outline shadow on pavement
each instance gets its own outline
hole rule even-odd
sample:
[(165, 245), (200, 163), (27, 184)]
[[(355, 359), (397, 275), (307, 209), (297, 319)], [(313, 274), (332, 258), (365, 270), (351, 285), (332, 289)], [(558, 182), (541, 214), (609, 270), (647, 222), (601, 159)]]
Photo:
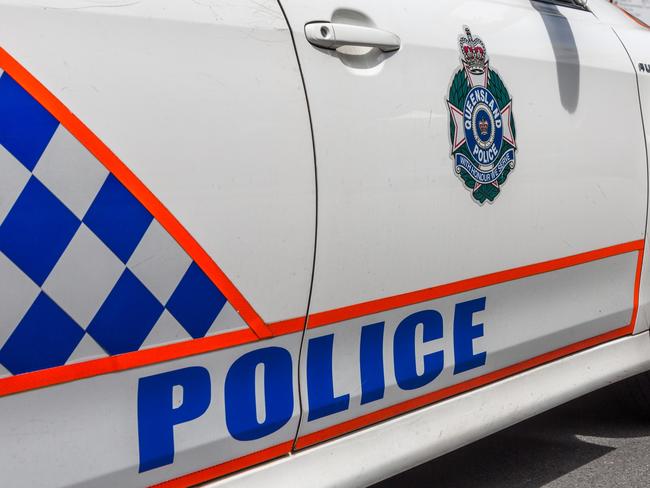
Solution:
[[(574, 487), (650, 486), (650, 421), (639, 416), (622, 398), (620, 385), (598, 391), (524, 422), (378, 484), (374, 488), (420, 487), (445, 488), (479, 487), (484, 488), (538, 488), (543, 486)], [(628, 477), (620, 471), (634, 470)]]

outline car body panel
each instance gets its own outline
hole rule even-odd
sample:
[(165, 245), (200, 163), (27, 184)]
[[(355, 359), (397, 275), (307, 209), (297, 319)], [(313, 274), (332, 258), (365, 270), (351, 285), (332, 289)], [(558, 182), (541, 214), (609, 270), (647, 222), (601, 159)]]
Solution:
[[(301, 448), (505, 377), (585, 348), (632, 333), (642, 244), (638, 242), (626, 252), (559, 269), (424, 301), (346, 321), (308, 329), (301, 364), (301, 387), (303, 403), (303, 418), (296, 446)], [(331, 342), (326, 354), (320, 350), (328, 337)], [(414, 321), (420, 324), (421, 330), (408, 331)], [(408, 345), (415, 341), (414, 352), (404, 345), (406, 335)], [(569, 292), (571, 300), (562, 300)], [(440, 313), (440, 323), (434, 320)]]
[[(10, 455), (0, 455), (0, 470), (13, 486), (191, 486), (276, 458), (281, 460), (220, 481), (217, 485), (255, 482), (335, 486), (370, 483), (615, 380), (649, 369), (647, 336), (648, 320), (647, 276), (642, 275), (647, 209), (647, 89), (637, 64), (648, 33), (613, 7), (594, 1), (594, 12), (520, 0), (411, 2), (396, 5), (357, 0), (343, 9), (337, 2), (162, 0), (125, 3), (119, 0), (1, 0), (0, 5), (0, 172), (0, 285), (0, 438), (10, 441)], [(450, 154), (448, 97), (452, 75), (461, 66), (458, 39), (467, 24), (486, 44), (491, 64), (509, 89), (517, 128), (515, 169), (494, 202), (477, 205), (455, 174)], [(391, 54), (321, 51), (306, 42), (304, 23), (329, 20), (379, 26), (401, 36), (401, 49)], [(21, 124), (28, 127), (26, 147), (9, 138)], [(67, 336), (75, 351), (51, 353)], [(146, 337), (132, 337), (147, 322)], [(41, 126), (23, 115), (38, 113)], [(68, 335), (51, 332), (64, 323)]]
[[(315, 143), (319, 189), (319, 223), (312, 297), (301, 367), (303, 414), (297, 447), (304, 447), (477, 385), (505, 369), (522, 370), (520, 365), (553, 352), (559, 354), (632, 332), (636, 318), (636, 298), (645, 232), (647, 179), (646, 151), (634, 70), (617, 35), (588, 11), (520, 0), (500, 2), (444, 1), (430, 3), (408, 2), (397, 5), (358, 1), (342, 9), (336, 1), (313, 4), (282, 0), (294, 34), (310, 104)], [(450, 157), (449, 83), (460, 63), (459, 38), (468, 29), (485, 43), (489, 64), (508, 87), (516, 129), (516, 164), (494, 200), (474, 202), (457, 178)], [(625, 302), (614, 307), (623, 315), (608, 315), (605, 297), (613, 291), (586, 292), (594, 280), (606, 284), (614, 275), (607, 271), (580, 281), (580, 269), (596, 269), (608, 260), (556, 270), (534, 278), (514, 271), (630, 243), (633, 247), (617, 290), (627, 289)], [(373, 51), (355, 54), (323, 50), (307, 42), (302, 27), (312, 21), (362, 25), (399, 34), (402, 46), (396, 52)], [(400, 331), (417, 320), (414, 383), (400, 380), (399, 364), (414, 353), (401, 350)], [(382, 368), (381, 381), (364, 372), (364, 332), (381, 336), (383, 346), (365, 369)], [(467, 358), (460, 345), (464, 338), (456, 326), (459, 307), (475, 305)], [(322, 347), (336, 359), (324, 363), (320, 381), (309, 377), (317, 362)], [(606, 141), (594, 138), (603, 133), (605, 117), (621, 122), (607, 127)], [(490, 288), (490, 277), (502, 273), (502, 284)], [(314, 398), (313, 390), (327, 391), (322, 398)], [(583, 291), (586, 308), (578, 307)]]
[[(111, 149), (170, 212), (220, 268), (263, 321), (269, 323), (305, 316), (312, 267), (315, 225), (315, 186), (311, 137), (304, 93), (289, 31), (277, 3), (268, 0), (261, 5), (246, 2), (226, 8), (216, 16), (210, 6), (188, 1), (102, 2), (69, 0), (44, 2), (2, 1), (3, 25), (0, 44)], [(39, 42), (31, 42), (31, 32), (38, 32)], [(229, 130), (236, 123), (238, 131)]]
[(397, 417), (376, 425), (306, 449), (268, 464), (235, 474), (222, 480), (202, 485), (211, 488), (242, 488), (262, 484), (268, 488), (284, 487), (290, 479), (298, 478), (302, 487), (358, 487), (370, 485), (489, 435), (592, 391), (649, 369), (650, 339), (646, 333), (620, 339), (561, 359), (509, 378)]
[[(241, 379), (232, 367), (236, 360), (261, 347), (255, 343), (106, 375), (102, 375), (3, 397), (0, 424), (3, 442), (10, 443), (11, 455), (0, 455), (0, 466), (5, 480), (11, 480), (11, 487), (83, 486), (92, 487), (115, 486), (146, 487), (178, 478), (174, 486), (185, 486), (210, 479), (248, 465), (285, 454), (291, 450), (299, 418), (297, 376), (290, 369), (285, 377), (294, 382), (265, 397), (268, 403), (282, 401), (278, 393), (287, 394), (291, 403), (290, 417), (274, 432), (255, 441), (234, 439), (227, 424), (236, 414), (235, 407), (224, 403), (234, 399), (235, 395), (223, 393), (226, 388), (238, 388), (232, 383), (248, 384), (247, 379)], [(263, 344), (283, 352), (290, 365), (297, 363), (300, 335), (287, 335)], [(172, 426), (164, 417), (172, 406), (182, 415), (184, 407), (198, 403), (201, 410), (192, 413), (195, 418)], [(253, 459), (233, 461), (256, 453)], [(169, 392), (172, 405), (167, 404), (165, 396)], [(193, 478), (183, 477), (193, 472), (200, 472)]]
[[(11, 455), (0, 456), (3, 471), (14, 486), (124, 485), (146, 486), (230, 462), (226, 471), (289, 452), (298, 426), (297, 361), (301, 335), (286, 332), (302, 330), (311, 278), (315, 230), (315, 180), (307, 104), (289, 31), (277, 3), (241, 2), (216, 18), (211, 6), (192, 2), (141, 2), (134, 4), (67, 1), (63, 2), (2, 2), (0, 46), (2, 117), (1, 255), (2, 285), (0, 408), (18, 416), (3, 415), (2, 439), (14, 439)], [(282, 335), (261, 347), (276, 360), (284, 402), (270, 394), (245, 410), (226, 402), (224, 377), (230, 377), (235, 387), (254, 384), (257, 376), (245, 359), (261, 338)], [(255, 443), (248, 434), (230, 435), (244, 412), (255, 425), (273, 424), (274, 431)], [(185, 430), (178, 425), (203, 414), (208, 426)], [(263, 407), (284, 405), (279, 418)], [(235, 412), (235, 424), (228, 424), (225, 410)], [(204, 481), (225, 469), (202, 473)], [(33, 469), (34, 457), (48, 459)], [(169, 423), (166, 435), (160, 428), (160, 421)], [(212, 426), (213, 414), (222, 421)]]
[[(313, 295), (309, 314), (313, 314), (509, 269), (641, 239), (645, 236), (645, 154), (634, 72), (623, 47), (609, 27), (601, 24), (590, 13), (563, 7), (561, 17), (541, 5), (538, 10), (525, 0), (474, 2), (443, 1), (426, 4), (382, 5), (372, 2), (355, 1), (356, 12), (365, 12), (373, 18), (363, 21), (400, 35), (403, 46), (397, 52), (380, 55), (374, 60), (351, 60), (311, 46), (304, 37), (304, 23), (317, 20), (353, 22), (354, 14), (338, 8), (336, 2), (283, 2), (295, 36), (313, 119), (319, 186), (319, 234)], [(449, 120), (446, 98), (453, 73), (460, 65), (458, 43), (464, 24), (485, 41), (490, 61), (511, 92), (517, 132), (517, 165), (524, 175), (516, 179), (517, 166), (493, 204), (476, 205), (459, 184), (450, 159)], [(620, 129), (610, 130), (607, 145), (592, 144), (594, 134), (602, 133), (601, 112), (622, 122)], [(573, 45), (565, 38), (550, 39), (544, 19), (565, 30), (552, 35), (574, 33)], [(564, 44), (558, 50), (580, 49), (579, 58), (557, 59), (551, 41)], [(605, 87), (617, 86), (617, 98), (602, 96)], [(570, 144), (554, 143), (571, 132)], [(631, 211), (619, 219), (618, 207)], [(626, 160), (626, 166), (614, 166), (611, 161)], [(558, 74), (558, 64), (570, 66)], [(477, 253), (474, 244), (478, 239), (482, 248)], [(437, 209), (436, 202), (444, 202), (445, 209)], [(570, 71), (579, 62), (580, 72)], [(512, 43), (514, 37), (527, 42)], [(444, 245), (452, 238), (454, 246)]]
[[(645, 127), (647, 154), (650, 154), (650, 139), (647, 134), (650, 126), (650, 57), (647, 47), (650, 40), (650, 29), (641, 27), (628, 18), (626, 22), (613, 27), (624, 45), (637, 72), (638, 87), (644, 126)], [(648, 272), (644, 271), (642, 277), (639, 301), (639, 319), (636, 326), (635, 333), (650, 328), (650, 277)], [(645, 253), (650, 252), (649, 246), (646, 241)]]

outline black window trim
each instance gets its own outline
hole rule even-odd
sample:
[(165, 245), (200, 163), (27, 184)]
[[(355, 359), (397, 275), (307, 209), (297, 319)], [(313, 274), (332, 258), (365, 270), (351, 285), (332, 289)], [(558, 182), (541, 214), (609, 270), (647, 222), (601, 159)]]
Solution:
[(562, 7), (572, 8), (575, 9), (590, 12), (590, 10), (585, 2), (583, 3), (577, 0), (532, 0), (536, 2), (550, 4)]

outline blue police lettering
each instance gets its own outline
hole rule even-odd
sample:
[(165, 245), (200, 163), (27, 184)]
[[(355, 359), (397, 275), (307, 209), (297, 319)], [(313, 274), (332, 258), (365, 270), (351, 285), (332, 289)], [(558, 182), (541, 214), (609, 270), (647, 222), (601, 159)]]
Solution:
[[(229, 433), (235, 440), (249, 441), (268, 436), (283, 427), (293, 417), (294, 407), (293, 382), (294, 378), (293, 363), (290, 352), (281, 347), (268, 347), (249, 352), (240, 357), (231, 365), (226, 376), (224, 388), (225, 418)], [(139, 471), (143, 472), (173, 463), (175, 450), (173, 427), (198, 418), (206, 412), (211, 402), (211, 385), (210, 374), (206, 368), (194, 366), (141, 378), (138, 384), (138, 433), (140, 458)], [(265, 415), (262, 423), (257, 420), (257, 400), (255, 396), (255, 370), (260, 364), (264, 369), (264, 397)], [(177, 407), (173, 406), (173, 387), (182, 387), (182, 403)]]
[[(392, 336), (386, 334), (387, 324), (383, 321), (371, 323), (360, 328), (357, 370), (360, 389), (354, 401), (361, 405), (367, 405), (385, 398), (387, 384), (384, 349), (391, 346), (395, 386), (406, 391), (417, 390), (433, 383), (447, 367), (456, 375), (484, 366), (487, 360), (487, 351), (476, 351), (476, 340), (485, 334), (485, 325), (477, 321), (475, 315), (486, 309), (486, 298), (482, 297), (455, 304), (453, 322), (447, 329), (453, 340), (453, 363), (449, 352), (433, 345), (446, 335), (442, 313), (432, 309), (424, 309), (408, 315), (398, 323)], [(254, 349), (243, 354), (231, 364), (226, 373), (223, 388), (223, 416), (229, 436), (238, 441), (254, 441), (271, 435), (289, 423), (296, 413), (294, 386), (297, 374), (291, 352), (281, 347), (273, 346)], [(144, 472), (174, 463), (174, 427), (197, 419), (206, 413), (211, 404), (212, 389), (210, 373), (205, 367), (194, 366), (144, 377), (138, 381), (137, 411), (139, 452), (139, 471)], [(352, 391), (336, 392), (334, 368), (336, 355), (335, 332), (309, 338), (306, 349), (306, 387), (307, 421), (311, 422), (346, 411), (350, 408)], [(257, 398), (256, 377), (261, 370), (263, 398)], [(174, 407), (173, 394), (175, 388), (182, 390), (182, 402)], [(427, 353), (418, 358), (419, 343), (429, 344)], [(350, 377), (343, 378), (342, 385), (350, 385)], [(354, 368), (345, 373), (354, 375)], [(420, 359), (423, 367), (417, 368)]]
[[(268, 347), (249, 352), (235, 361), (230, 368), (226, 376), (224, 392), (226, 424), (229, 432), (233, 438), (243, 441), (249, 441), (261, 438), (276, 432), (290, 420), (293, 414), (294, 406), (292, 359), (290, 353), (285, 349), (278, 347)], [(255, 371), (259, 364), (264, 366), (264, 395), (265, 417), (263, 422), (258, 422), (255, 391)]]
[(310, 339), (308, 343), (307, 366), (307, 379), (309, 411), (307, 420), (311, 421), (343, 411), (347, 410), (349, 406), (349, 394), (334, 397), (333, 374), (333, 345), (334, 333), (324, 336)]
[(361, 399), (361, 405), (384, 398), (385, 385), (384, 362), (383, 356), (384, 322), (380, 322), (362, 327), (361, 331), (360, 354)]
[(439, 312), (432, 310), (425, 310), (410, 315), (402, 320), (395, 331), (394, 340), (394, 357), (395, 375), (398, 386), (404, 390), (411, 390), (420, 388), (430, 383), (442, 372), (444, 365), (444, 351), (439, 351), (424, 355), (424, 371), (420, 376), (417, 372), (416, 363), (416, 344), (415, 339), (417, 327), (422, 327), (423, 342), (426, 343), (443, 337), (443, 319)]
[(486, 351), (475, 354), (473, 350), (473, 340), (484, 335), (484, 324), (473, 325), (473, 314), (477, 312), (485, 310), (486, 297), (476, 299), (457, 304), (455, 308), (454, 321), (454, 374), (458, 374), (485, 365), (487, 355)]
[[(443, 316), (436, 310), (422, 310), (409, 315), (398, 324), (393, 335), (393, 361), (396, 384), (403, 390), (416, 390), (433, 382), (444, 371), (445, 361), (444, 351), (438, 350), (423, 355), (422, 360), (424, 366), (422, 374), (417, 371), (417, 329), (422, 328), (422, 342), (427, 343), (442, 339), (444, 334)], [(307, 385), (308, 421), (313, 421), (345, 411), (350, 408), (350, 391), (335, 396), (333, 365), (335, 355), (334, 334), (330, 334), (312, 338), (308, 340), (306, 369)], [(361, 393), (360, 405), (364, 405), (384, 398), (386, 380), (385, 376), (383, 350), (385, 322), (380, 322), (361, 327), (359, 362)], [(483, 297), (456, 304), (453, 324), (454, 374), (459, 374), (485, 365), (487, 352), (474, 352), (474, 340), (484, 335), (484, 324), (474, 324), (474, 314), (485, 309), (486, 299)]]
[[(193, 420), (204, 414), (210, 405), (211, 391), (209, 370), (201, 367), (189, 367), (178, 370), (141, 378), (138, 385), (138, 426), (140, 459), (138, 471), (142, 472), (173, 463), (174, 459), (174, 441), (173, 426)], [(182, 404), (174, 409), (173, 402), (173, 390), (175, 386), (182, 387)]]

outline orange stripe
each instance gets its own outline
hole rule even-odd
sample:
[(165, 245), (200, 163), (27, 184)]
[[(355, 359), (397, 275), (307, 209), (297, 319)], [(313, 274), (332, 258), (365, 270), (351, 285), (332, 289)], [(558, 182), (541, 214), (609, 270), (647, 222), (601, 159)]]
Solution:
[(295, 445), (298, 450), (394, 417), (407, 412), (468, 391), (549, 362), (571, 354), (630, 334), (632, 331), (629, 325), (596, 337), (573, 344), (552, 352), (547, 353), (512, 366), (507, 367), (495, 372), (442, 389), (368, 414), (324, 429), (298, 438)]
[[(564, 347), (485, 375), (397, 404), (298, 438), (295, 444), (295, 449), (301, 449), (342, 435), (439, 401), (480, 387), (591, 347), (631, 334), (634, 329), (638, 308), (638, 298), (643, 256), (643, 241), (636, 241), (632, 247), (626, 245), (603, 249), (606, 255), (595, 253), (586, 253), (566, 259), (573, 263), (578, 256), (587, 262), (597, 259), (636, 250), (638, 254), (631, 321), (630, 325)], [(291, 448), (291, 442), (225, 463), (154, 486), (156, 487), (175, 488), (188, 486), (217, 478), (279, 456)], [(609, 254), (614, 248), (618, 248), (622, 252)], [(592, 259), (596, 254), (603, 257)]]
[(310, 315), (308, 321), (308, 328), (314, 328), (338, 322), (406, 306), (464, 292), (557, 270), (633, 251), (642, 251), (644, 244), (644, 240), (639, 240), (549, 261), (524, 266), (467, 279), (426, 289), (371, 301)]
[(650, 29), (650, 25), (647, 24), (640, 19), (630, 13), (619, 5), (618, 4), (614, 4), (618, 9), (622, 11), (625, 15), (636, 23), (640, 25), (645, 28)]
[[(379, 422), (410, 411), (491, 383), (583, 350), (634, 333), (638, 313), (640, 284), (644, 252), (644, 241), (637, 241), (622, 246), (616, 246), (567, 258), (572, 263), (577, 257), (581, 261), (574, 264), (591, 261), (594, 255), (599, 255), (603, 257), (600, 252), (610, 252), (615, 248), (625, 249), (621, 252), (613, 252), (610, 256), (636, 250), (638, 254), (635, 281), (633, 293), (633, 307), (630, 323), (625, 326), (536, 357), (485, 375), (409, 400), (321, 430), (298, 438), (295, 444), (295, 449), (301, 449)], [(634, 245), (635, 249), (630, 249), (630, 245)]]
[(279, 336), (303, 331), (305, 324), (305, 316), (274, 323), (269, 325), (269, 327), (272, 332), (273, 336)]
[(0, 66), (44, 107), (102, 163), (139, 201), (161, 224), (215, 284), (259, 338), (271, 337), (271, 332), (265, 323), (225, 274), (191, 235), (151, 192), (99, 138), (21, 65), (3, 49), (0, 47)]
[(0, 379), (0, 397), (19, 392), (72, 381), (95, 376), (159, 363), (257, 341), (258, 339), (250, 329), (246, 329), (203, 338), (191, 340), (123, 354), (21, 374)]
[[(384, 409), (299, 438), (296, 442), (295, 449), (302, 449), (310, 446), (390, 418), (395, 416), (490, 383), (579, 351), (626, 335), (631, 332), (630, 325), (566, 347), (480, 377)], [(293, 444), (291, 441), (208, 468), (151, 486), (154, 488), (176, 488), (187, 487), (224, 476), (281, 456), (290, 452)]]
[[(251, 329), (245, 329), (225, 333), (218, 335), (185, 341), (117, 355), (25, 373), (0, 379), (0, 397), (24, 391), (63, 383), (109, 373), (121, 371), (219, 350), (249, 343), (256, 342), (260, 340)], [(304, 317), (281, 322), (269, 324), (269, 328), (273, 331), (274, 337), (303, 331), (304, 326)]]
[(242, 457), (208, 468), (167, 481), (152, 486), (151, 488), (178, 488), (191, 486), (220, 477), (269, 460), (290, 453), (293, 442), (289, 441), (267, 449), (246, 455)]
[[(0, 396), (95, 376), (163, 362), (222, 349), (256, 341), (258, 337), (250, 330), (228, 332), (220, 335), (186, 341), (134, 352), (12, 376), (0, 379)], [(635, 285), (635, 299), (632, 324), (637, 314), (644, 241), (635, 241), (630, 243), (624, 244), (543, 263), (514, 269), (416, 292), (378, 300), (317, 315), (333, 314), (341, 320), (421, 302), (448, 295), (545, 272), (629, 252), (635, 250), (639, 252)], [(275, 337), (303, 331), (304, 318), (296, 318), (269, 324), (269, 328)], [(328, 324), (328, 322), (317, 325), (310, 323), (310, 327), (315, 327)], [(349, 317), (343, 314), (351, 309)], [(373, 307), (367, 313), (365, 307)], [(531, 269), (538, 271), (530, 274)], [(361, 313), (356, 307), (362, 308)]]
[(633, 307), (633, 312), (631, 317), (630, 326), (630, 333), (633, 333), (636, 326), (636, 322), (638, 314), (641, 279), (643, 266), (644, 252), (644, 245), (638, 252), (638, 256), (634, 288)]

